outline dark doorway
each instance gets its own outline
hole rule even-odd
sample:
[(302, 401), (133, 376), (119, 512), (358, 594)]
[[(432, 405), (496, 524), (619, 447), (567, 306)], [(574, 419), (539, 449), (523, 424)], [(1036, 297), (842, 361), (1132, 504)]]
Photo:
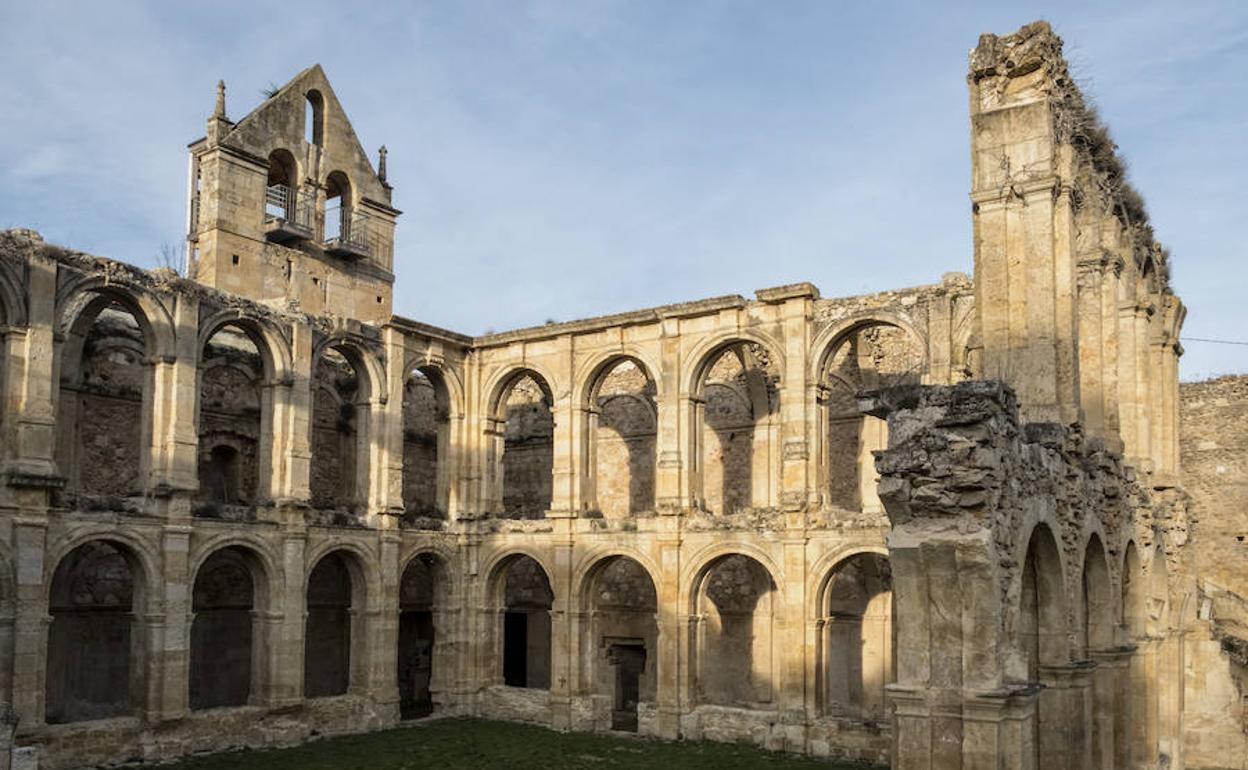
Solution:
[(639, 641), (612, 645), (607, 656), (615, 668), (615, 683), (612, 714), (612, 730), (636, 732), (638, 728), (638, 704), (640, 697), (640, 679), (645, 667), (646, 651), (643, 644)]
[(399, 683), (401, 718), (408, 719), (426, 716), (432, 712), (433, 706), (430, 687), (432, 674), (432, 656), (434, 641), (434, 628), (432, 611), (403, 611), (400, 616), (399, 643)]
[(528, 612), (505, 612), (504, 617), (504, 683), (509, 686), (520, 687), (527, 685)]

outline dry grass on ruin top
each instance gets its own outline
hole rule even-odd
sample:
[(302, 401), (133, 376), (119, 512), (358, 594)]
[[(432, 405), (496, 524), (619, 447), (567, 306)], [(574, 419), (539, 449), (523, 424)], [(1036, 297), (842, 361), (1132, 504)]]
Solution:
[(558, 733), (540, 727), (470, 719), (441, 719), (383, 732), (323, 740), (291, 749), (233, 752), (202, 757), (162, 766), (163, 770), (411, 770), (436, 766), (440, 770), (498, 768), (521, 770), (528, 768), (556, 769), (661, 768), (729, 770), (752, 768), (823, 770), (863, 770), (863, 765), (835, 763), (775, 754), (748, 747), (699, 742), (661, 742), (634, 738)]

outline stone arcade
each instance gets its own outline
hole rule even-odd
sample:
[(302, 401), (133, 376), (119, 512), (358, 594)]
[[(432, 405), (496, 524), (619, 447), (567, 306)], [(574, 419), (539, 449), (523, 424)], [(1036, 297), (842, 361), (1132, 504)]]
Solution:
[[(1006, 37), (983, 36), (970, 61), (975, 279), (952, 272), (933, 285), (832, 300), (805, 283), (473, 338), (391, 315), (395, 210), (383, 152), (373, 168), (320, 67), (308, 68), (237, 123), (227, 118), (223, 85), (205, 137), (190, 146), (188, 278), (54, 247), (29, 230), (0, 233), (0, 322), (4, 340), (0, 528), (0, 694), (17, 751), (46, 769), (303, 741), (316, 734), (373, 730), (425, 713), (481, 715), (579, 730), (754, 743), (774, 750), (887, 762), (900, 769), (1058, 768), (1240, 767), (1243, 756), (1244, 575), (1241, 525), (1232, 518), (1211, 528), (1220, 571), (1202, 575), (1196, 509), (1229, 482), (1204, 467), (1202, 451), (1243, 472), (1235, 428), (1190, 442), (1181, 430), (1177, 362), (1184, 307), (1168, 286), (1167, 261), (1107, 136), (1071, 80), (1056, 36), (1041, 22)], [(1207, 386), (1184, 414), (1203, 424), (1244, 400), (1245, 389), (1230, 381)], [(1179, 447), (1200, 486), (1185, 493)]]

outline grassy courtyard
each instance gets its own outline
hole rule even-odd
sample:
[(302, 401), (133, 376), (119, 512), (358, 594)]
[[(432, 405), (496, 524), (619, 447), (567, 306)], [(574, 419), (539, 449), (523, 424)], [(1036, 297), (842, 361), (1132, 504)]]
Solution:
[(398, 770), (506, 768), (510, 770), (541, 769), (640, 768), (730, 770), (752, 768), (826, 770), (864, 770), (862, 765), (850, 765), (778, 755), (751, 748), (711, 743), (669, 743), (637, 739), (559, 733), (535, 726), (467, 719), (443, 719), (418, 723), (413, 726), (364, 735), (329, 739), (291, 749), (237, 752), (194, 758), (163, 767), (177, 770)]

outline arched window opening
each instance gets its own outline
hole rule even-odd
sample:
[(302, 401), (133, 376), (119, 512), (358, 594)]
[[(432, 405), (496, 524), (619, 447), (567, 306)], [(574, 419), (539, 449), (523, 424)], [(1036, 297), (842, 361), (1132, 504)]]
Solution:
[(586, 607), (590, 624), (590, 643), (582, 646), (587, 685), (590, 693), (611, 698), (610, 724), (600, 728), (634, 732), (638, 730), (639, 703), (655, 703), (657, 688), (657, 592), (648, 572), (634, 559), (618, 556), (608, 558), (596, 568), (587, 586)]
[(552, 490), (554, 421), (549, 386), (539, 377), (529, 371), (519, 376), (503, 394), (499, 418), (503, 421), (502, 436), (501, 479), (503, 515), (508, 518), (525, 519), (540, 519), (551, 506)]
[(698, 631), (696, 635), (696, 696), (699, 703), (751, 708), (764, 706), (773, 702), (776, 672), (773, 644), (776, 585), (765, 567), (747, 556), (734, 554), (719, 558), (707, 571), (701, 582), (697, 596)]
[(91, 541), (71, 551), (58, 565), (51, 581), (49, 607), (51, 618), (47, 641), (45, 720), (49, 723), (68, 723), (129, 715), (139, 703), (142, 689), (139, 667), (142, 641), (134, 627), (134, 613), (139, 604), (135, 570), (130, 555), (108, 541)]
[(439, 629), (445, 630), (449, 624), (445, 614), (449, 608), (448, 587), (445, 566), (440, 559), (430, 554), (421, 554), (411, 560), (404, 572), (400, 587), (400, 606), (398, 656), (398, 679), (401, 717), (407, 719), (428, 715), (435, 709), (437, 697), (449, 675), (455, 656)]
[(340, 553), (330, 553), (317, 563), (308, 580), (305, 643), (304, 695), (308, 698), (333, 696), (347, 693), (350, 686), (353, 596), (353, 581), (345, 558)]
[(825, 367), (821, 392), (826, 431), (826, 441), (823, 458), (825, 499), (836, 508), (867, 513), (882, 513), (883, 509), (877, 494), (878, 478), (875, 469), (873, 452), (887, 448), (887, 424), (884, 420), (859, 412), (856, 397), (861, 392), (921, 381), (924, 357), (922, 351), (909, 333), (899, 327), (880, 323), (859, 326), (842, 337), (831, 351)]
[(197, 516), (225, 516), (232, 506), (252, 506), (260, 500), (263, 459), (262, 443), (267, 442), (261, 385), (264, 375), (264, 364), (259, 350), (253, 340), (238, 327), (225, 326), (210, 337), (203, 351), (200, 380), (198, 463), (201, 505), (196, 508)]
[(144, 477), (145, 398), (150, 386), (144, 333), (136, 317), (118, 302), (97, 301), (88, 306), (63, 345), (63, 360), (58, 407), (58, 466), (71, 493), (99, 497), (134, 496), (142, 493), (146, 481)]
[(253, 615), (255, 608), (255, 589), (251, 556), (239, 547), (228, 547), (214, 553), (205, 561), (196, 574), (193, 590), (189, 688), (190, 708), (195, 709), (247, 705), (253, 690)]
[(838, 564), (828, 581), (823, 598), (823, 616), (820, 622), (821, 644), (820, 653), (822, 696), (821, 706), (824, 714), (865, 722), (880, 722), (888, 719), (886, 686), (893, 681), (895, 668), (891, 568), (886, 557), (876, 554), (857, 554)]
[(722, 348), (707, 369), (701, 388), (704, 402), (698, 406), (702, 416), (699, 430), (702, 504), (706, 511), (718, 514), (733, 514), (769, 504), (774, 464), (778, 462), (772, 451), (777, 439), (779, 400), (779, 369), (766, 349), (757, 344), (741, 342)]
[(362, 461), (368, 448), (362, 444), (362, 423), (367, 413), (360, 371), (340, 349), (328, 348), (321, 354), (314, 369), (312, 430), (311, 449), (312, 453), (310, 486), (312, 506), (317, 509), (336, 512), (340, 518), (357, 514), (360, 503)]
[(270, 153), (265, 200), (265, 218), (266, 236), (269, 240), (283, 242), (311, 237), (312, 220), (315, 202), (314, 197), (301, 194), (297, 165), (294, 156), (286, 149), (277, 149)]
[(445, 383), (437, 369), (417, 369), (412, 370), (404, 388), (403, 405), (403, 495), (405, 512), (404, 525), (419, 527), (426, 518), (438, 521), (447, 519), (450, 483), (447, 462), (450, 447), (449, 398)]
[(519, 555), (502, 567), (501, 658), (502, 682), (508, 686), (548, 690), (550, 686), (551, 662), (551, 610), (553, 606), (553, 593), (545, 571), (533, 558)]
[(308, 91), (306, 95), (305, 112), (305, 141), (318, 147), (323, 146), (324, 126), (324, 99), (318, 90), (313, 89)]
[(653, 510), (655, 506), (655, 481), (657, 422), (656, 390), (653, 382), (643, 368), (631, 359), (622, 359), (603, 372), (593, 390), (589, 436), (589, 465), (593, 470), (595, 507), (607, 518), (618, 518)]
[(327, 181), (324, 235), (324, 239), (327, 243), (344, 239), (349, 229), (350, 215), (352, 204), (350, 183), (345, 174), (337, 170), (329, 174)]

